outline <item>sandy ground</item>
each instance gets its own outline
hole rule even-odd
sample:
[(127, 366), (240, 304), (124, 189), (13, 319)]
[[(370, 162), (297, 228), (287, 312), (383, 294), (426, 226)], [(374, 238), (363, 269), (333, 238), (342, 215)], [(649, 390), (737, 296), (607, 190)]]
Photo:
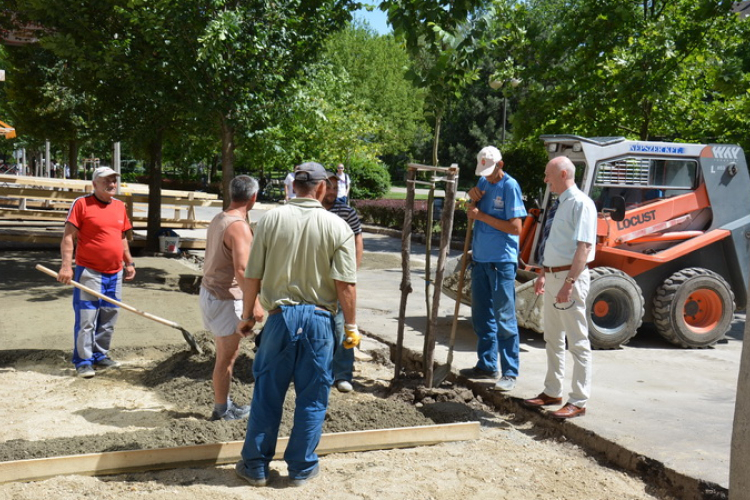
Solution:
[[(5, 461), (75, 454), (240, 440), (244, 438), (245, 422), (208, 422), (211, 403), (212, 341), (200, 326), (194, 283), (199, 271), (174, 259), (140, 258), (137, 280), (127, 286), (123, 300), (138, 308), (179, 322), (194, 334), (207, 352), (191, 356), (179, 332), (123, 311), (111, 355), (123, 363), (120, 369), (100, 372), (91, 381), (75, 378), (69, 361), (72, 321), (69, 290), (32, 268), (38, 261), (57, 270), (55, 252), (0, 251), (0, 402), (0, 460)], [(257, 489), (236, 478), (232, 466), (172, 470), (103, 477), (66, 476), (35, 482), (13, 482), (0, 485), (0, 499), (102, 499), (249, 498), (296, 499), (302, 497), (336, 499), (463, 499), (489, 495), (499, 499), (642, 499), (667, 497), (626, 473), (607, 467), (560, 437), (548, 435), (511, 415), (496, 414), (463, 387), (447, 385), (433, 391), (420, 390), (415, 378), (392, 383), (393, 368), (387, 359), (388, 347), (368, 339), (357, 353), (356, 392), (345, 395), (333, 390), (324, 432), (403, 427), (478, 420), (483, 424), (480, 440), (406, 449), (328, 455), (321, 459), (321, 475), (300, 490), (289, 486), (284, 462), (274, 462), (269, 488)], [(246, 342), (239, 360), (231, 394), (239, 403), (247, 403), (252, 395), (252, 343)], [(280, 435), (288, 435), (291, 411), (286, 411)], [(378, 267), (376, 257), (365, 255), (365, 266)], [(285, 408), (293, 408), (292, 390)]]

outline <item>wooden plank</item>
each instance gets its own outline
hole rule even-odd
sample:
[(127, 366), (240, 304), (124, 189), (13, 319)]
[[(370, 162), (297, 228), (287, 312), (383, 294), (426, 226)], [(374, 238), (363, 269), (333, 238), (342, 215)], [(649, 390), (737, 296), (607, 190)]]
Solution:
[(67, 211), (41, 210), (34, 210), (28, 209), (24, 210), (14, 209), (0, 209), (0, 218), (10, 219), (33, 220), (65, 221), (67, 217)]
[[(16, 461), (0, 463), (0, 483), (40, 480), (56, 476), (73, 474), (84, 475), (109, 475), (151, 470), (209, 466), (230, 463), (238, 461), (244, 441), (231, 442), (160, 449), (123, 451)], [(316, 452), (321, 455), (349, 452), (404, 448), (437, 444), (444, 442), (474, 440), (480, 437), (480, 422), (467, 422), (430, 426), (323, 434)], [(282, 459), (289, 438), (279, 438), (275, 459)]]
[(57, 235), (53, 234), (33, 233), (26, 231), (22, 233), (20, 232), (12, 233), (0, 228), (0, 241), (33, 244), (48, 244), (59, 245), (62, 237), (62, 231)]
[[(211, 200), (198, 198), (192, 199), (188, 196), (163, 195), (162, 194), (162, 199), (164, 203), (189, 207), (201, 206), (202, 207), (223, 207), (223, 203), (222, 200)], [(135, 203), (139, 203), (148, 204), (148, 194), (132, 193), (133, 194), (123, 193), (115, 197), (122, 199), (132, 198)]]
[[(0, 174), (0, 183), (11, 184), (22, 186), (33, 186), (50, 187), (60, 189), (70, 189), (89, 192), (92, 190), (92, 181), (88, 180), (64, 179), (49, 178), (29, 176), (20, 176), (4, 174)], [(187, 199), (191, 192), (195, 198), (206, 200), (217, 200), (219, 195), (197, 191), (174, 190), (162, 189), (162, 196), (181, 198)], [(148, 195), (149, 190), (148, 185), (136, 183), (122, 183), (120, 189), (122, 194), (141, 194)]]
[[(198, 228), (203, 229), (207, 228), (211, 221), (182, 219), (172, 219), (162, 218), (160, 223), (162, 228), (183, 229), (196, 229)], [(133, 216), (132, 221), (133, 225), (139, 228), (146, 226), (148, 219), (147, 217)]]
[[(73, 201), (84, 194), (82, 191), (64, 191), (57, 189), (47, 189), (23, 187), (4, 187), (0, 186), (0, 197), (15, 198), (23, 198), (43, 200)], [(195, 206), (208, 207), (223, 207), (223, 202), (220, 200), (190, 197), (196, 193), (188, 193), (188, 196), (178, 195), (171, 195), (166, 191), (162, 191), (162, 197), (163, 205), (170, 204), (194, 210)], [(122, 193), (114, 197), (127, 203), (132, 200), (131, 202), (148, 204), (148, 194), (134, 193), (136, 194)]]
[(57, 200), (72, 201), (83, 195), (78, 191), (68, 191), (44, 189), (24, 187), (0, 187), (0, 196), (12, 198), (27, 198), (45, 200)]
[(91, 191), (93, 188), (91, 181), (87, 181), (70, 179), (58, 179), (42, 177), (9, 175), (5, 174), (0, 174), (0, 183), (13, 184), (23, 186), (35, 186), (72, 189), (80, 191)]
[(410, 163), (407, 165), (409, 170), (426, 171), (430, 171), (446, 173), (451, 172), (455, 174), (458, 172), (458, 164), (453, 164), (449, 167), (431, 166), (413, 163)]

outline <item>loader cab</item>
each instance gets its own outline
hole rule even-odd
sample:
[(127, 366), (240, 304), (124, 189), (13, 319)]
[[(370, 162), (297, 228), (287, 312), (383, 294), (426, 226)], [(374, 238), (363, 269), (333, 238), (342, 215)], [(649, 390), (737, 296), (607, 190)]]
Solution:
[(600, 212), (612, 208), (613, 199), (620, 196), (625, 202), (626, 210), (632, 210), (660, 200), (694, 191), (698, 185), (699, 168), (697, 159), (670, 159), (627, 156), (618, 158), (602, 160), (595, 165), (594, 181), (589, 194)]

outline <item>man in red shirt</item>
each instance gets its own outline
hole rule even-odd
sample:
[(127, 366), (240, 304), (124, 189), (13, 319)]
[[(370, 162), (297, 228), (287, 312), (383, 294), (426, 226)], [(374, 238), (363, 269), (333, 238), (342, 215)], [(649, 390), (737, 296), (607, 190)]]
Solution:
[[(76, 198), (69, 211), (61, 244), (62, 263), (58, 275), (58, 281), (67, 284), (73, 279), (82, 284), (116, 300), (121, 300), (122, 279), (132, 280), (136, 273), (125, 232), (132, 229), (124, 203), (114, 198), (117, 186), (117, 173), (109, 167), (99, 167), (93, 172), (94, 193)], [(95, 375), (94, 368), (103, 369), (117, 367), (118, 363), (107, 356), (119, 310), (117, 306), (75, 288), (73, 302), (75, 316), (73, 362), (79, 377), (90, 378)], [(75, 251), (75, 270), (73, 266), (74, 247)]]

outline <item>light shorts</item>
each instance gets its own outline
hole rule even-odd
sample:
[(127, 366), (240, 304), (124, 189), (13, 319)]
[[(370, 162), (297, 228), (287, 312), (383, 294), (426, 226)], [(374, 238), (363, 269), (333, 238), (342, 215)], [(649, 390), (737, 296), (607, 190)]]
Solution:
[(226, 337), (234, 334), (241, 317), (243, 305), (242, 300), (221, 300), (216, 298), (208, 291), (201, 286), (199, 298), (204, 327), (217, 337)]

